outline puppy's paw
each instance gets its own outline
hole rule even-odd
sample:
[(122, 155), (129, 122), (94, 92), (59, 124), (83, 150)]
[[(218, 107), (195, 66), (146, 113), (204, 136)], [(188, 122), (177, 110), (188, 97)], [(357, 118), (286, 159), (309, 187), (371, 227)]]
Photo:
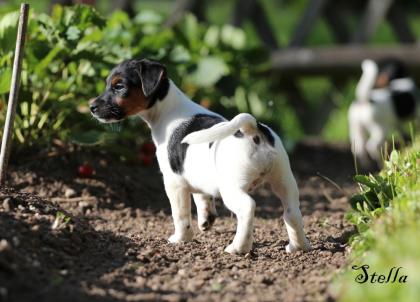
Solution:
[(178, 234), (176, 233), (172, 235), (168, 238), (168, 241), (171, 243), (178, 243), (191, 241), (193, 238), (193, 232), (191, 231), (187, 232), (183, 233), (185, 234)]
[(216, 215), (210, 212), (209, 212), (200, 219), (199, 217), (198, 222), (198, 227), (200, 231), (204, 232), (209, 230), (212, 226), (213, 225), (216, 218)]
[(245, 254), (250, 252), (252, 248), (252, 241), (249, 243), (247, 243), (241, 246), (237, 246), (232, 243), (227, 246), (224, 251), (230, 254), (237, 255)]
[(292, 253), (299, 250), (308, 251), (312, 250), (311, 249), (311, 246), (308, 240), (305, 237), (305, 241), (303, 245), (304, 246), (300, 246), (291, 242), (287, 245), (285, 249), (287, 253)]

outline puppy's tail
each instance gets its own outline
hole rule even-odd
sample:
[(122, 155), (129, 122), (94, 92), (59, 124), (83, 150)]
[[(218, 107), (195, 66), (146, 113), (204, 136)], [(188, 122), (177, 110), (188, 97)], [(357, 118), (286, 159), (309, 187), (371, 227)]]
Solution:
[(360, 102), (368, 102), (370, 98), (370, 93), (375, 83), (378, 72), (378, 66), (373, 60), (367, 59), (362, 62), (362, 75), (356, 87), (356, 100)]
[(212, 127), (211, 128), (193, 132), (186, 136), (182, 141), (182, 143), (195, 144), (206, 143), (215, 141), (220, 140), (234, 134), (239, 130), (245, 133), (252, 132), (256, 131), (257, 127), (257, 123), (255, 118), (251, 115), (247, 113), (241, 113), (234, 117), (231, 121), (219, 123)]

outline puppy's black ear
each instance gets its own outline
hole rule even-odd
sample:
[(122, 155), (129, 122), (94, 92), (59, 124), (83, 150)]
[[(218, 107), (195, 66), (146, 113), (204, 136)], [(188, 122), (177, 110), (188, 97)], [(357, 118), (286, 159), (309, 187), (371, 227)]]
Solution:
[(141, 82), (142, 90), (146, 98), (151, 97), (157, 90), (163, 79), (167, 78), (167, 72), (165, 66), (157, 62), (151, 61), (146, 59), (142, 59), (144, 60), (139, 61), (139, 75)]

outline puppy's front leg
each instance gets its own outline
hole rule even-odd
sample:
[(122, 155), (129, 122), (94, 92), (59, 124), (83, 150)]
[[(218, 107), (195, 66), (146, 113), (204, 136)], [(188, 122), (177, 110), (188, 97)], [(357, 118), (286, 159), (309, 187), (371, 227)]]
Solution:
[(214, 222), (217, 215), (217, 213), (214, 202), (211, 196), (206, 195), (202, 194), (193, 194), (193, 198), (197, 208), (197, 212), (198, 226), (201, 231), (206, 231), (210, 229)]
[(165, 185), (165, 189), (167, 194), (170, 201), (172, 214), (175, 230), (174, 234), (169, 237), (168, 242), (175, 243), (192, 240), (193, 236), (192, 226), (191, 219), (191, 199), (189, 190), (184, 187), (170, 184), (171, 185)]
[(226, 188), (221, 190), (221, 195), (225, 205), (237, 216), (237, 230), (234, 238), (231, 244), (226, 247), (225, 251), (231, 254), (243, 254), (247, 253), (251, 250), (253, 242), (253, 229), (254, 223), (255, 201), (246, 193), (238, 189)]

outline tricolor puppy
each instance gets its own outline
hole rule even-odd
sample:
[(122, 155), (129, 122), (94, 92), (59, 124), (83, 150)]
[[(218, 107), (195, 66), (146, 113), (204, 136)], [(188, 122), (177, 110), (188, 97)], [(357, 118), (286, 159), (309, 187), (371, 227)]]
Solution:
[(362, 62), (362, 75), (356, 89), (356, 99), (351, 105), (348, 113), (350, 137), (353, 153), (364, 168), (371, 167), (372, 159), (381, 167), (383, 156), (381, 149), (384, 145), (386, 139), (392, 130), (398, 130), (404, 120), (420, 117), (419, 97), (415, 83), (408, 75), (403, 64), (397, 60), (385, 60), (377, 63), (372, 60), (366, 60)]
[(197, 208), (199, 229), (204, 231), (210, 228), (214, 221), (216, 213), (213, 198), (222, 198), (224, 204), (237, 216), (237, 230), (233, 242), (224, 250), (233, 254), (242, 254), (250, 251), (253, 243), (253, 230), (255, 202), (250, 193), (262, 184), (268, 182), (276, 196), (281, 199), (284, 207), (284, 218), (290, 242), (286, 248), (288, 252), (310, 249), (310, 245), (304, 234), (302, 218), (299, 206), (299, 195), (297, 185), (291, 170), (288, 157), (279, 138), (270, 128), (257, 122), (253, 116), (243, 113), (228, 121), (223, 117), (196, 104), (183, 94), (167, 76), (166, 68), (160, 63), (144, 59), (124, 61), (112, 70), (107, 80), (106, 91), (90, 103), (90, 109), (94, 117), (103, 122), (116, 122), (134, 114), (140, 116), (150, 127), (153, 140), (157, 148), (157, 158), (163, 175), (165, 190), (170, 201), (175, 230), (169, 241), (175, 243), (192, 240), (193, 236), (191, 216), (191, 193)]

